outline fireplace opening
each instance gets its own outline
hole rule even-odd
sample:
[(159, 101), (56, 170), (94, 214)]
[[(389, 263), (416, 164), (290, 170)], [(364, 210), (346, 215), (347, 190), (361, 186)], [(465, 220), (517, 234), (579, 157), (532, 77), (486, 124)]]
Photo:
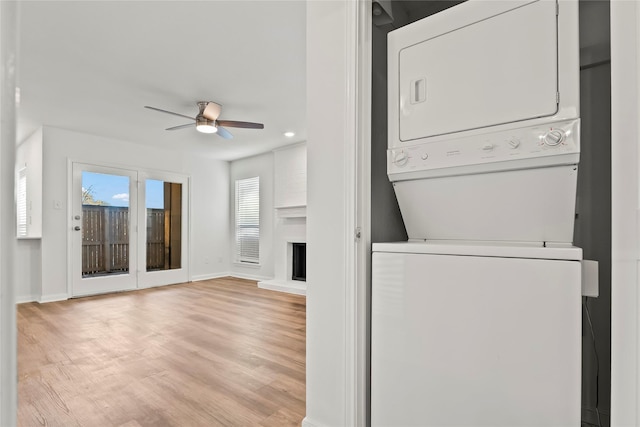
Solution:
[(306, 281), (306, 243), (292, 243), (292, 280), (302, 281)]

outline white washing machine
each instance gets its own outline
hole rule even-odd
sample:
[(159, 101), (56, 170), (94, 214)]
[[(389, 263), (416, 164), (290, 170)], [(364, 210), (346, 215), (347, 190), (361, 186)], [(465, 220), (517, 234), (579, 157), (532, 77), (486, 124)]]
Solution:
[(392, 182), (410, 241), (372, 245), (371, 426), (580, 426), (581, 385), (581, 249), (572, 247), (578, 162), (580, 150), (578, 8), (576, 0), (471, 0), (388, 34), (389, 117), (388, 176)]
[(371, 416), (373, 426), (580, 426), (581, 348), (581, 250), (577, 248), (549, 248), (518, 246), (461, 245), (449, 243), (391, 243), (375, 245), (373, 257), (372, 326), (372, 383)]

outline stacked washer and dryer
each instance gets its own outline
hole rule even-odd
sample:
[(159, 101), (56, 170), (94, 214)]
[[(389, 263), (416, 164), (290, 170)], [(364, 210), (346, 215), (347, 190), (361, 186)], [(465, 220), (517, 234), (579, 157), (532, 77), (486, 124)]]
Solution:
[(388, 33), (388, 176), (392, 182), (410, 241), (373, 244), (372, 268), (371, 426), (579, 426), (581, 409), (581, 309), (582, 249), (572, 246), (580, 143), (578, 12), (577, 0), (472, 0)]

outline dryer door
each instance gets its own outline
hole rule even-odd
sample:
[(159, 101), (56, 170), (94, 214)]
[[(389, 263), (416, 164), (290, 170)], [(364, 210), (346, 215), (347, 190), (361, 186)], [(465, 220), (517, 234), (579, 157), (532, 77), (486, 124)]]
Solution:
[(390, 33), (390, 46), (402, 46), (389, 61), (397, 61), (399, 97), (392, 101), (398, 110), (400, 140), (404, 142), (440, 135), (554, 115), (558, 109), (558, 58), (556, 1), (539, 1), (529, 2), (516, 1), (494, 2), (468, 2)]

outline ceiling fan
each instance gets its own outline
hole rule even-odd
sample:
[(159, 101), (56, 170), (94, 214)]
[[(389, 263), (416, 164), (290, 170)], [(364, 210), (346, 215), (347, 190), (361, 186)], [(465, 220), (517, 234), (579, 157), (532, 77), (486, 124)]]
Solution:
[(177, 116), (185, 118), (194, 121), (193, 123), (184, 124), (168, 128), (165, 130), (176, 130), (195, 126), (198, 131), (204, 133), (216, 133), (220, 136), (226, 139), (230, 139), (234, 136), (222, 126), (231, 127), (253, 129), (263, 129), (264, 125), (261, 123), (246, 122), (242, 121), (220, 120), (218, 118), (221, 112), (221, 105), (214, 102), (206, 101), (197, 102), (199, 110), (196, 118), (150, 106), (145, 106), (145, 108)]

